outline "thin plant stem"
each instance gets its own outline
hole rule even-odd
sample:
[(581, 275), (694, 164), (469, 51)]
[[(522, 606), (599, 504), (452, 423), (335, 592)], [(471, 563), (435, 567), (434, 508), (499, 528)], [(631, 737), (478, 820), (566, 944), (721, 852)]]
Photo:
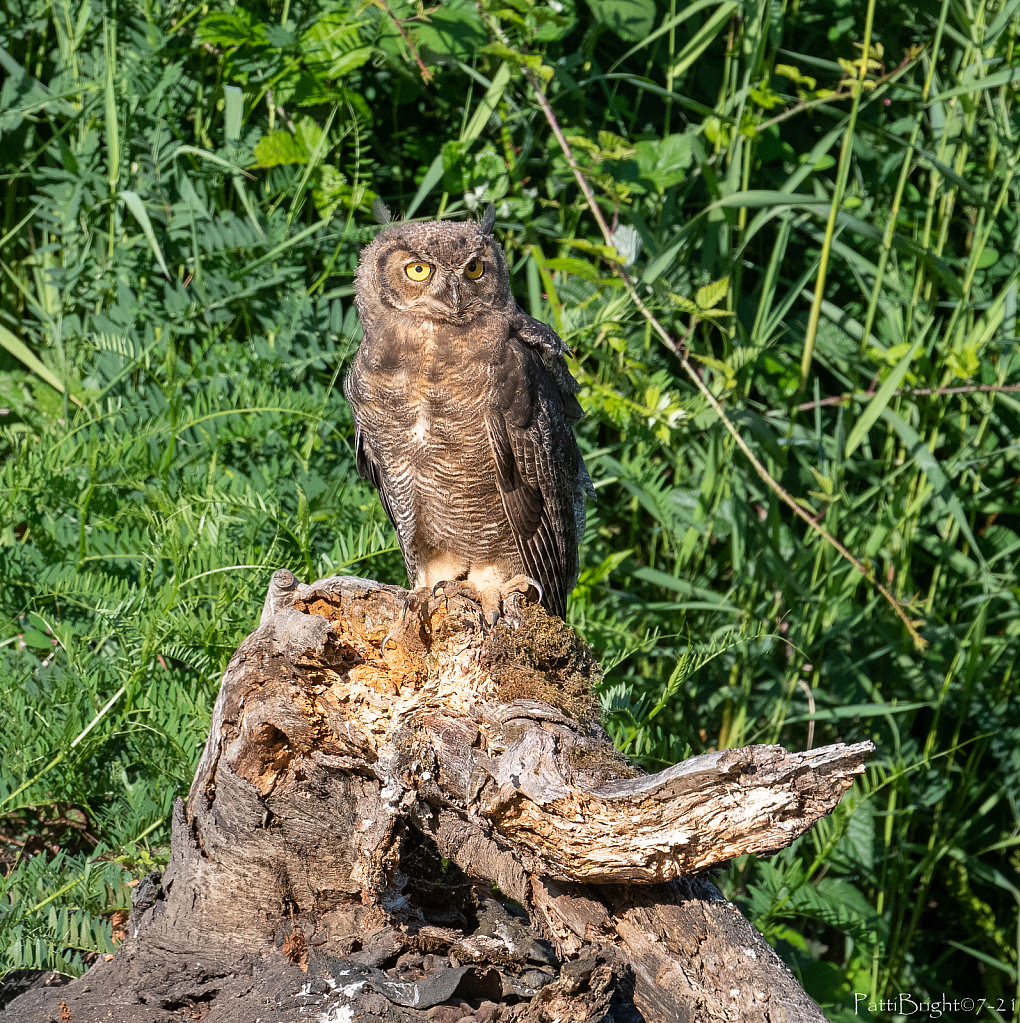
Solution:
[[(968, 395), (978, 393), (1013, 393), (1020, 392), (1020, 385), (968, 385), (952, 387), (903, 389), (892, 392), (892, 397), (898, 397)], [(801, 412), (819, 408), (843, 405), (851, 401), (860, 401), (872, 399), (875, 393), (872, 389), (803, 403), (794, 407), (794, 411)]]
[(670, 0), (670, 27), (668, 35), (668, 62), (666, 68), (666, 90), (670, 95), (665, 102), (666, 108), (664, 122), (664, 135), (669, 135), (673, 102), (671, 96), (673, 89), (673, 60), (675, 52), (675, 27), (673, 23), (676, 13), (676, 0)]
[(850, 167), (856, 120), (866, 81), (876, 0), (869, 0), (866, 17), (863, 46), (860, 62), (861, 73), (860, 78), (854, 85), (854, 93), (847, 127), (840, 154), (836, 183), (832, 198), (815, 286), (815, 290), (806, 330), (800, 370), (799, 390), (805, 390), (813, 359), (813, 353), (824, 293), (829, 259), (837, 216), (842, 204)]
[(385, 0), (372, 0), (370, 1), (382, 9), (391, 20), (418, 65), (422, 79), (427, 85), (433, 78), (433, 72), (425, 65), (406, 32), (400, 19), (396, 17)]
[(935, 71), (937, 54), (939, 50), (948, 12), (949, 0), (944, 0), (931, 51), (932, 55), (922, 91), (920, 108), (916, 116), (909, 142), (907, 146), (882, 242), (880, 255), (861, 339), (862, 352), (873, 327), (887, 263), (890, 253), (903, 194), (912, 166), (917, 139), (922, 125)]

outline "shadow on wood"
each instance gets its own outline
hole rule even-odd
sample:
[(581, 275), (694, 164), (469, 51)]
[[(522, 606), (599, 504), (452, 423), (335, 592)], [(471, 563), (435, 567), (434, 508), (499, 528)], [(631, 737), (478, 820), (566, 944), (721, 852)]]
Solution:
[(284, 569), (274, 577), (260, 628), (244, 641), (225, 672), (210, 731), (187, 801), (175, 805), (169, 868), (138, 885), (126, 942), (82, 978), (58, 989), (36, 986), (7, 1006), (7, 1017), (23, 1023), (203, 1020), (207, 1023), (321, 1021), (546, 1021), (821, 1021), (825, 1019), (763, 939), (699, 872), (746, 852), (766, 853), (784, 847), (837, 804), (872, 749), (870, 742), (795, 754), (770, 745), (697, 756), (657, 775), (642, 775), (613, 750), (599, 724), (593, 689), (601, 674), (589, 650), (563, 623), (528, 605), (486, 632), (476, 606), (453, 596), (448, 602), (354, 578), (334, 578), (303, 587)]

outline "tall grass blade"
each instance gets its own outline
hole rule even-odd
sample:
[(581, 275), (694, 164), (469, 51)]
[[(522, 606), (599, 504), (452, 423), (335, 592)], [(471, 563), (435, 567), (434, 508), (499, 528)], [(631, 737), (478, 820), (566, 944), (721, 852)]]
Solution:
[(885, 409), (900, 385), (921, 345), (923, 335), (915, 341), (886, 378), (855, 424), (847, 440), (843, 455), (844, 459), (849, 459)]
[(131, 190), (123, 190), (118, 194), (138, 222), (152, 251), (155, 256), (164, 275), (170, 280), (171, 276), (157, 239), (154, 232), (151, 221), (141, 199), (137, 193)]

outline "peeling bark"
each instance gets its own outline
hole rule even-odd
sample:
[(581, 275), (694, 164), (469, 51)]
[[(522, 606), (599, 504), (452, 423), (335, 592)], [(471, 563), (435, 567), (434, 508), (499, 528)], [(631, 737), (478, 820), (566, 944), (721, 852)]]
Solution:
[(487, 633), (475, 605), (455, 597), (439, 602), (365, 580), (338, 577), (303, 587), (283, 570), (274, 577), (260, 627), (238, 648), (225, 673), (207, 742), (186, 803), (175, 805), (169, 868), (138, 885), (128, 938), (114, 957), (65, 987), (33, 987), (9, 1005), (5, 1017), (29, 1023), (70, 1018), (74, 1023), (197, 1019), (273, 1023), (305, 1018), (328, 1020), (548, 1021), (823, 1020), (821, 1014), (757, 932), (700, 872), (746, 852), (767, 853), (784, 847), (837, 804), (872, 748), (869, 742), (792, 754), (777, 746), (757, 746), (699, 756), (653, 776), (639, 773), (614, 751), (600, 726), (592, 688), (600, 672), (588, 648), (560, 621), (528, 605)]

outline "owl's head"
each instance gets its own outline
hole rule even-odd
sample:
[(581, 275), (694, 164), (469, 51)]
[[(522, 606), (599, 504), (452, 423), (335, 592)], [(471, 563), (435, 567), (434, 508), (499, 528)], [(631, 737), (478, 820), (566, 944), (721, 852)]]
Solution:
[(356, 278), (356, 292), (359, 309), (364, 313), (382, 304), (407, 316), (447, 323), (466, 323), (481, 311), (504, 310), (512, 303), (507, 267), (501, 247), (493, 236), (494, 212), (491, 206), (480, 222), (435, 222), (398, 224), (385, 229), (362, 252)]

